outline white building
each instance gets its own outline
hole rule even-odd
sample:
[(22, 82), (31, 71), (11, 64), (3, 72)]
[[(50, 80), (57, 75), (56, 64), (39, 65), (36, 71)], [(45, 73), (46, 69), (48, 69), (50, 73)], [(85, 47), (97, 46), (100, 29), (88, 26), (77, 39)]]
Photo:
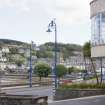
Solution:
[[(94, 0), (90, 3), (91, 15), (90, 13), (91, 23), (91, 57), (95, 60), (95, 64), (97, 65), (95, 65), (97, 72), (104, 72), (105, 68), (105, 0)], [(102, 78), (101, 79), (102, 81)]]
[(7, 46), (3, 46), (2, 49), (2, 53), (9, 53), (9, 48)]

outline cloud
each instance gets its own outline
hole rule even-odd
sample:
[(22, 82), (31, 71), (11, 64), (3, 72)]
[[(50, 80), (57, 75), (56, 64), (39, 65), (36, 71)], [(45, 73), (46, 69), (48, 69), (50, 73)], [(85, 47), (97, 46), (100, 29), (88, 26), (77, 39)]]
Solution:
[[(34, 41), (39, 41), (41, 44), (41, 42), (49, 40), (49, 37), (51, 37), (51, 41), (53, 38), (50, 36), (46, 37), (45, 36), (42, 40), (42, 35), (44, 35), (46, 36), (46, 33), (44, 33), (46, 29), (47, 24), (49, 19), (56, 18), (57, 23), (58, 27), (57, 26), (60, 37), (59, 38), (63, 41), (67, 39), (67, 42), (70, 42), (72, 36), (69, 37), (69, 35), (73, 35), (74, 37), (78, 37), (76, 35), (78, 34), (83, 35), (80, 39), (81, 41), (83, 36), (84, 38), (85, 37), (84, 35), (89, 33), (87, 29), (91, 29), (88, 27), (89, 21), (89, 15), (90, 15), (89, 11), (90, 9), (89, 4), (90, 0), (0, 0), (0, 12), (1, 10), (0, 19), (0, 29), (1, 27), (0, 35), (4, 35), (3, 38), (5, 35), (2, 33), (6, 33), (6, 35), (10, 34), (10, 36), (7, 36), (13, 38), (13, 36), (20, 40), (25, 40), (27, 39), (28, 41), (34, 39), (36, 40)], [(24, 35), (26, 35), (28, 36), (24, 38)], [(80, 40), (77, 38), (78, 42)], [(20, 38), (23, 36), (23, 39)], [(75, 40), (75, 38), (72, 39)], [(87, 38), (86, 39), (87, 41)]]
[(35, 3), (36, 0), (0, 0), (0, 8), (8, 8), (6, 7), (11, 8), (13, 8), (25, 11), (29, 11), (32, 4)]
[(43, 12), (43, 14), (47, 15), (47, 17), (51, 18), (49, 19), (56, 18), (59, 25), (60, 22), (61, 23), (66, 25), (75, 24), (89, 20), (90, 11), (89, 2), (92, 0), (65, 0), (67, 1), (63, 0), (0, 0), (0, 8), (4, 8), (6, 7), (15, 9), (24, 12), (22, 11), (29, 12), (32, 10), (36, 13), (37, 12), (41, 12), (39, 13)]
[(72, 23), (77, 22), (81, 20), (83, 21), (84, 20), (88, 17), (89, 19), (89, 4), (90, 0), (65, 0), (67, 1), (63, 0), (0, 0), (0, 7), (2, 8), (9, 7), (17, 9), (21, 11), (25, 11), (28, 12), (32, 9), (36, 10), (34, 11), (38, 10), (43, 12), (43, 9), (46, 13), (46, 15), (47, 13), (49, 17), (58, 18), (56, 19), (60, 22), (67, 23)]
[(89, 5), (90, 0), (66, 0), (68, 1), (62, 0), (56, 0), (56, 16), (58, 21), (61, 22), (65, 23), (66, 24), (70, 24), (68, 23), (74, 24), (74, 23), (83, 21), (87, 20), (87, 17), (89, 19), (90, 12)]
[[(29, 12), (32, 10), (36, 11), (34, 12), (38, 11), (36, 12), (41, 11), (43, 11), (41, 12), (45, 11), (47, 15), (48, 14), (50, 16), (52, 16), (53, 14), (53, 11), (55, 13), (55, 8), (56, 10), (55, 5), (56, 7), (55, 2), (57, 0), (0, 0), (0, 8), (12, 8), (19, 11), (24, 12), (22, 11)], [(55, 15), (56, 14), (53, 15), (55, 16)]]

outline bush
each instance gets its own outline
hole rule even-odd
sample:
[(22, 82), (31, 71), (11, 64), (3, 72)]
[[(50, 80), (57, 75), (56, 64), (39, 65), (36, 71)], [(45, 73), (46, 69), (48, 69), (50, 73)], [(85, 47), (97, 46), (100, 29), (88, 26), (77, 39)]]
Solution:
[(48, 77), (48, 76), (51, 72), (51, 68), (48, 64), (44, 63), (40, 63), (36, 64), (36, 65), (34, 69), (34, 74), (37, 74), (40, 78), (41, 81), (41, 77)]
[(79, 73), (83, 71), (84, 70), (79, 69), (75, 67), (69, 67), (68, 70), (68, 74), (75, 73)]
[(58, 64), (56, 68), (57, 72), (56, 70), (57, 74), (57, 77), (60, 78), (64, 76), (66, 73), (67, 75), (67, 69), (64, 65), (60, 64), (59, 65)]
[(74, 84), (66, 85), (62, 85), (58, 88), (61, 89), (105, 89), (105, 84), (88, 84), (82, 83), (80, 84)]

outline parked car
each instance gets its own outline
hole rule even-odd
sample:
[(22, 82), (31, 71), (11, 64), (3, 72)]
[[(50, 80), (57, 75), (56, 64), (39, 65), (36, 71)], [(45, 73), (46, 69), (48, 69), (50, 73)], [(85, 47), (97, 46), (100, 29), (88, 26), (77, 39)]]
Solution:
[(60, 80), (59, 83), (60, 84), (65, 84), (72, 83), (72, 80), (66, 79), (62, 79), (64, 80)]

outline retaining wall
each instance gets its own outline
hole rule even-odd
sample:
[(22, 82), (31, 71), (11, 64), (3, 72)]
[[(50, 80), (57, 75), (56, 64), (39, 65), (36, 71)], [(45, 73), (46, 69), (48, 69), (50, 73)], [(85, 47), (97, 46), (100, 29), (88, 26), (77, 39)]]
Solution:
[(99, 89), (68, 89), (64, 90), (57, 90), (56, 92), (56, 96), (55, 94), (54, 100), (61, 100), (68, 99), (77, 98), (90, 96), (101, 95), (105, 95), (105, 90), (101, 89), (103, 90)]
[(44, 97), (40, 96), (42, 97), (38, 96), (25, 96), (21, 95), (23, 96), (16, 95), (12, 95), (0, 94), (0, 105), (48, 105), (47, 102), (47, 98), (49, 97), (46, 96), (42, 96)]

